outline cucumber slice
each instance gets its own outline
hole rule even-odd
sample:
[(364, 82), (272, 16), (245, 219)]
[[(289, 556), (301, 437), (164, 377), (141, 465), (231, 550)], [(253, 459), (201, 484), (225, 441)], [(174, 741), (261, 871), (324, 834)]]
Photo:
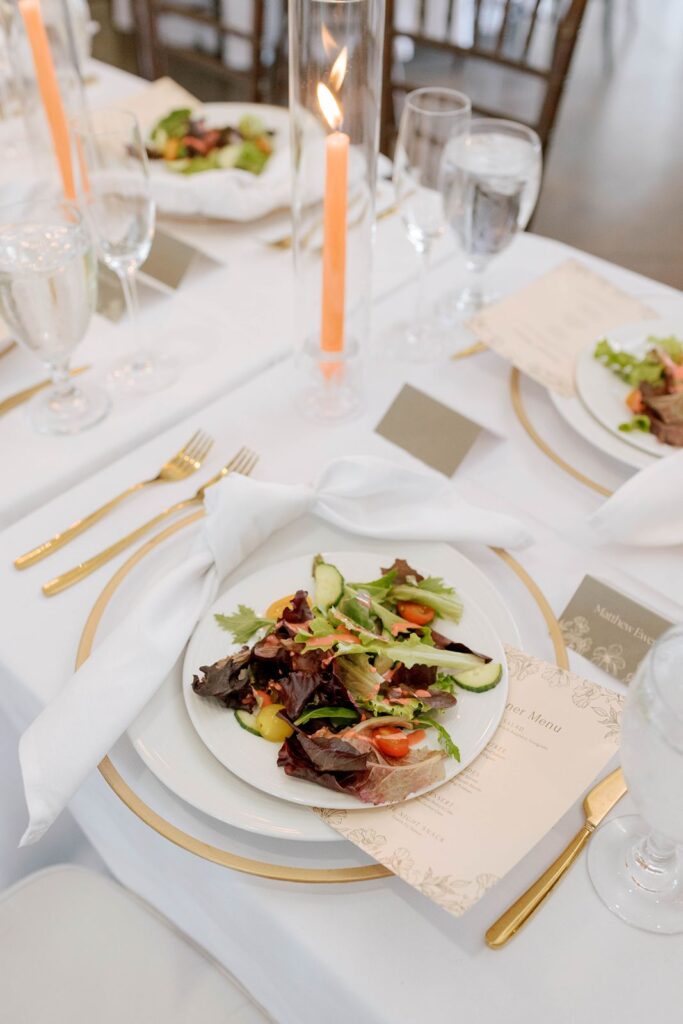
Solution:
[(338, 569), (333, 565), (320, 561), (314, 566), (315, 594), (315, 605), (324, 613), (341, 599), (344, 589), (344, 580)]
[(245, 711), (241, 709), (235, 710), (235, 718), (242, 729), (256, 736), (261, 737), (261, 734), (256, 725), (256, 715)]
[(452, 677), (456, 685), (467, 691), (481, 693), (495, 688), (501, 680), (503, 673), (502, 664), (494, 662), (466, 670)]

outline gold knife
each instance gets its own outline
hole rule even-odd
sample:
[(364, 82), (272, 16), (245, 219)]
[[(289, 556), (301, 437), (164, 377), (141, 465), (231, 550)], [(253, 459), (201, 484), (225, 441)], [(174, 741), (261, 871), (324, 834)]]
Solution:
[[(42, 390), (48, 387), (52, 384), (52, 380), (46, 380), (34, 385), (15, 394), (0, 402), (0, 417), (27, 401)], [(74, 377), (88, 370), (91, 367), (87, 366), (77, 367), (70, 371), (70, 376)]]
[(487, 944), (494, 949), (500, 948), (512, 938), (538, 909), (578, 856), (596, 828), (626, 792), (627, 788), (622, 771), (619, 767), (596, 785), (586, 796), (583, 803), (585, 824), (560, 855), (540, 877), (488, 930), (485, 936)]
[(16, 348), (17, 348), (17, 342), (13, 340), (8, 340), (0, 349), (0, 358), (8, 354)]

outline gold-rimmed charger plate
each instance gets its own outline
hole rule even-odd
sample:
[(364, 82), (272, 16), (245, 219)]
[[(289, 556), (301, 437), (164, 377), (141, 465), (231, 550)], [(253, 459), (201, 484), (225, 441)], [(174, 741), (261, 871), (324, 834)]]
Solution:
[(523, 399), (521, 385), (521, 374), (517, 368), (513, 366), (510, 377), (510, 392), (513, 408), (518, 419), (523, 428), (532, 441), (540, 451), (566, 473), (584, 485), (604, 496), (609, 496), (614, 492), (588, 476), (570, 464), (550, 446), (538, 432), (529, 418)]
[[(169, 841), (202, 858), (233, 870), (270, 879), (303, 883), (342, 883), (366, 881), (391, 876), (393, 872), (379, 864), (330, 868), (312, 868), (270, 863), (241, 856), (206, 842), (177, 827), (144, 802), (123, 777), (108, 755), (100, 763), (98, 767), (106, 782), (127, 807), (144, 822)], [(92, 651), (98, 627), (112, 598), (121, 584), (137, 565), (153, 550), (184, 528), (198, 521), (205, 514), (201, 510), (180, 520), (153, 537), (127, 560), (112, 577), (97, 599), (86, 621), (80, 640), (76, 658), (76, 668), (80, 667)], [(568, 667), (567, 652), (558, 622), (540, 588), (521, 565), (506, 550), (493, 548), (494, 553), (504, 561), (527, 589), (545, 620), (553, 646), (557, 664), (564, 668)]]

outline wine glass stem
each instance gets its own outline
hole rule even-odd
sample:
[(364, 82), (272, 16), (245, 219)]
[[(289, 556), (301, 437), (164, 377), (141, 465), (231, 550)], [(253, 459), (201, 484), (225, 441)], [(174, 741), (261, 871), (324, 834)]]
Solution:
[(679, 880), (678, 868), (680, 867), (677, 846), (661, 834), (653, 831), (640, 840), (631, 850), (627, 859), (627, 866), (633, 880), (641, 889), (655, 893), (661, 893), (675, 888)]
[(463, 294), (466, 298), (468, 304), (473, 308), (478, 308), (483, 305), (484, 299), (482, 280), (485, 264), (477, 260), (468, 260), (466, 264), (466, 279)]
[(133, 341), (135, 350), (134, 357), (134, 365), (142, 366), (145, 362), (140, 340), (139, 323), (139, 307), (137, 283), (137, 269), (133, 266), (128, 266), (120, 276), (121, 283), (133, 336)]
[(414, 319), (416, 328), (420, 328), (426, 319), (428, 275), (431, 252), (431, 246), (425, 243), (418, 251), (418, 267), (417, 284)]
[(66, 398), (74, 391), (74, 387), (67, 362), (59, 365), (53, 364), (49, 364), (49, 374), (54, 387), (53, 394), (55, 398), (62, 399)]

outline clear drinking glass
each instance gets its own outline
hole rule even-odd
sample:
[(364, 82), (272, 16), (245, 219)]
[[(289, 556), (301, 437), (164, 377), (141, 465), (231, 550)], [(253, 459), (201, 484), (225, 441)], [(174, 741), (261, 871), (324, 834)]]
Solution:
[(525, 125), (500, 119), (472, 118), (468, 132), (451, 141), (445, 153), (441, 183), (447, 219), (467, 260), (468, 281), (460, 293), (439, 303), (439, 316), (444, 324), (456, 324), (463, 316), (477, 312), (487, 301), (482, 288), (482, 276), (491, 259), (510, 245), (518, 231), (525, 228), (535, 207), (540, 187), (542, 167), (542, 147), (537, 134)]
[(114, 363), (108, 376), (112, 383), (129, 391), (147, 393), (159, 390), (172, 383), (176, 375), (171, 362), (142, 348), (138, 321), (137, 272), (149, 254), (154, 234), (155, 220), (155, 205), (151, 195), (147, 157), (138, 122), (134, 114), (126, 111), (107, 109), (83, 115), (73, 121), (76, 151), (84, 207), (102, 263), (117, 274), (121, 283), (136, 345), (135, 351)]
[(29, 408), (32, 423), (41, 432), (51, 434), (73, 434), (93, 425), (105, 416), (110, 404), (107, 395), (100, 389), (73, 379), (69, 372), (70, 355), (85, 335), (94, 309), (96, 293), (96, 265), (89, 234), (76, 207), (68, 202), (50, 200), (41, 202), (29, 201), (0, 208), (0, 310), (14, 337), (37, 356), (49, 373), (55, 387), (37, 394)]
[(443, 340), (438, 326), (431, 318), (427, 297), (427, 278), (433, 242), (446, 231), (446, 222), (441, 181), (443, 159), (447, 148), (467, 131), (471, 113), (471, 103), (466, 95), (450, 89), (429, 87), (416, 90), (407, 95), (401, 117), (395, 154), (393, 178), (397, 199), (408, 237), (419, 257), (416, 305), (413, 323), (400, 327), (392, 342), (392, 353), (400, 358), (422, 361), (437, 357), (441, 353)]
[(645, 930), (669, 934), (683, 932), (683, 625), (670, 630), (656, 643), (642, 663), (630, 687), (623, 712), (621, 742), (621, 760), (629, 791), (640, 814), (616, 818), (600, 828), (589, 844), (588, 863), (590, 876), (597, 893), (609, 908), (626, 922)]

